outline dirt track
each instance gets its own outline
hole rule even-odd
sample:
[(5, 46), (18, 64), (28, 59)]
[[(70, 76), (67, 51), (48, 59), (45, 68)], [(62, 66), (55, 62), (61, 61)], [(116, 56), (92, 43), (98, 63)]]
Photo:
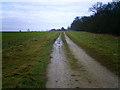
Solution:
[(53, 47), (53, 51), (51, 55), (52, 57), (51, 62), (48, 66), (48, 72), (47, 77), (48, 75), (48, 80), (46, 86), (48, 88), (117, 88), (118, 86), (118, 80), (117, 76), (116, 76), (101, 65), (91, 57), (87, 54), (86, 55), (85, 51), (81, 49), (83, 48), (78, 47), (74, 42), (70, 40), (66, 34), (64, 34), (65, 36), (65, 38), (70, 49), (70, 50), (74, 56), (77, 60), (77, 65), (80, 67), (76, 70), (72, 70), (70, 65), (66, 55), (64, 51), (64, 45), (61, 39), (61, 34), (55, 42)]

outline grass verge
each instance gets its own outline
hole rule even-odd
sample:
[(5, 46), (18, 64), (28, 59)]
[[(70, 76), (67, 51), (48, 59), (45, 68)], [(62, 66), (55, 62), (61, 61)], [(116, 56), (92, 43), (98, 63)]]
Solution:
[(50, 58), (50, 54), (52, 49), (52, 46), (56, 38), (58, 37), (59, 33), (60, 32), (27, 32), (25, 33), (3, 33), (3, 39), (2, 61), (2, 87), (5, 88), (45, 88), (46, 78), (46, 68)]
[(119, 72), (120, 74), (120, 71), (118, 69), (120, 68), (120, 64), (118, 51), (118, 47), (119, 41), (118, 43), (119, 37), (115, 37), (110, 35), (99, 34), (95, 34), (86, 32), (81, 32), (70, 31), (66, 32), (66, 33), (72, 41), (73, 40), (78, 46), (80, 46), (90, 55), (97, 60), (102, 64), (108, 68), (110, 70), (119, 76), (120, 76)]

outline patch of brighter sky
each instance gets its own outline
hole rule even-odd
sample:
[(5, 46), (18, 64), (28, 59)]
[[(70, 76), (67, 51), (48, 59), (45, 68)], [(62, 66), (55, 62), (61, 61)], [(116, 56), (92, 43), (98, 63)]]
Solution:
[(63, 27), (67, 28), (72, 22), (76, 16), (88, 16), (92, 14), (93, 13), (88, 11), (90, 10), (88, 10), (91, 6), (97, 2), (101, 2), (106, 3), (111, 2), (111, 0), (37, 0), (29, 0), (23, 1), (25, 0), (5, 0), (3, 1), (2, 2), (2, 18), (1, 17), (0, 19), (2, 19), (2, 26), (2, 30), (25, 30), (29, 28), (31, 30), (39, 31), (43, 30), (44, 31), (49, 30), (53, 28), (59, 28)]

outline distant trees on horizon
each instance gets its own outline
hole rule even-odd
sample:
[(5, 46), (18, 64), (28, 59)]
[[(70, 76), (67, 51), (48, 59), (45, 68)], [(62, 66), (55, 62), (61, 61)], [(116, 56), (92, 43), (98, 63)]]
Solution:
[(88, 9), (93, 12), (94, 12), (94, 14), (90, 16), (76, 17), (71, 24), (71, 26), (67, 28), (69, 29), (77, 31), (85, 31), (95, 33), (103, 33), (107, 34), (120, 35), (119, 31), (120, 27), (119, 29), (120, 25), (120, 1), (118, 2), (112, 2), (107, 4), (103, 4), (100, 2), (98, 2), (90, 8)]
[(52, 29), (49, 31), (65, 31), (68, 30), (63, 27), (60, 28), (62, 29)]

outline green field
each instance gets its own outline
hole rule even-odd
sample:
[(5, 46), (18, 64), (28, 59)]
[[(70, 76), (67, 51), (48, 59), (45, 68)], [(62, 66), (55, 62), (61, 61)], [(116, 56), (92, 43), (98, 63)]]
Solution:
[(112, 35), (96, 34), (85, 32), (81, 32), (69, 31), (65, 33), (74, 41), (74, 42), (80, 46), (89, 54), (97, 60), (102, 64), (108, 68), (110, 70), (116, 74), (118, 74), (118, 68), (120, 68), (120, 62), (118, 58), (119, 54), (118, 53), (118, 43), (119, 37), (111, 36)]
[(49, 64), (51, 49), (52, 51), (52, 46), (56, 38), (58, 37), (59, 33), (60, 32), (3, 32), (2, 35), (2, 73), (2, 87), (5, 88), (45, 88), (46, 78), (46, 69), (48, 62)]

